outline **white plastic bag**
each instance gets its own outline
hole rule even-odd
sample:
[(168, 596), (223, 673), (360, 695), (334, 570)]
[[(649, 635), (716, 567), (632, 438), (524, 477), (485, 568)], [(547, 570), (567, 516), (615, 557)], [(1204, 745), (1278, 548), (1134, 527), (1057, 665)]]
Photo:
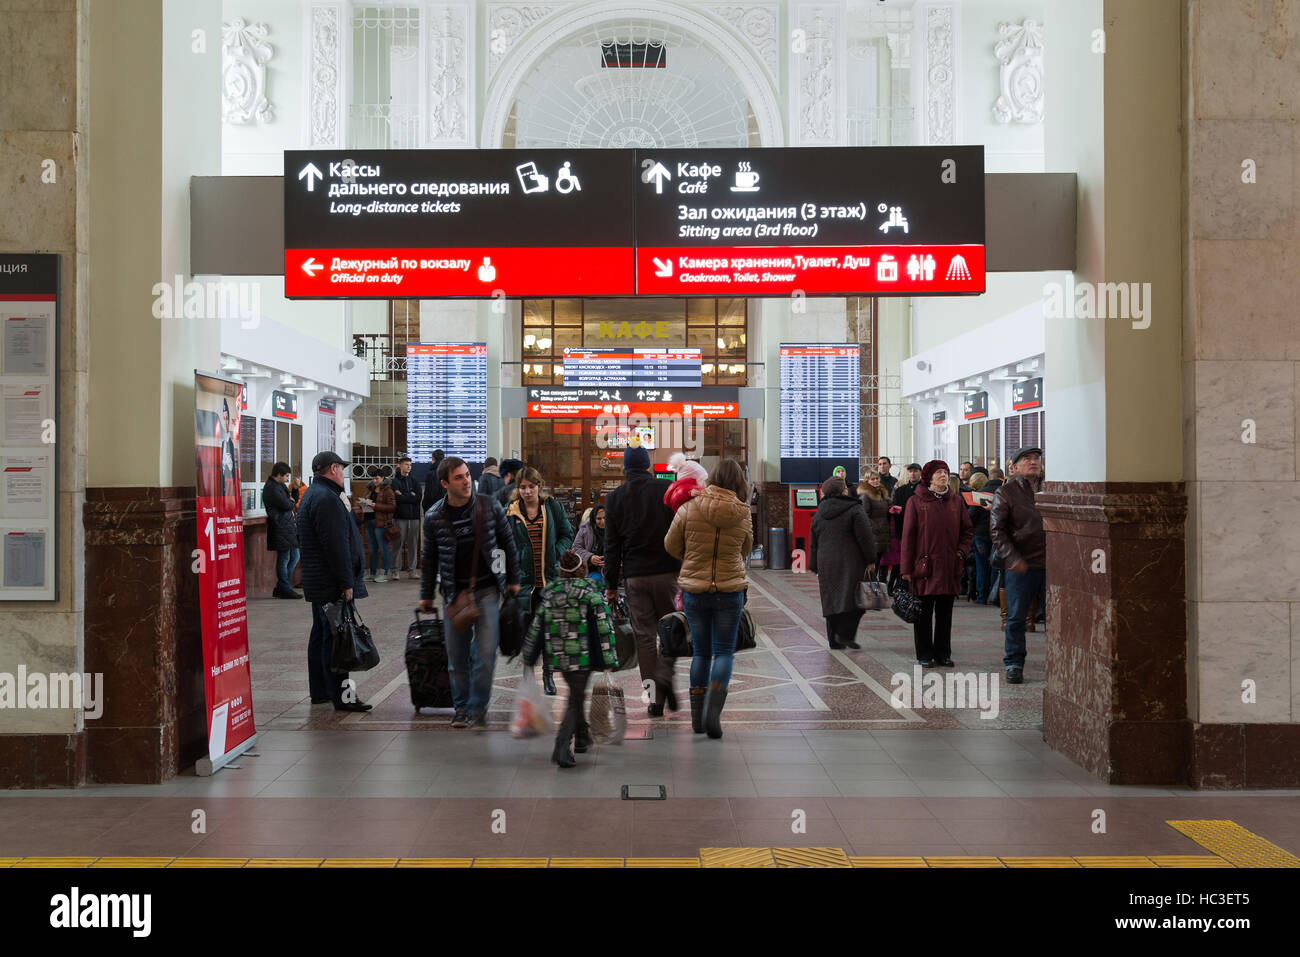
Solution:
[(602, 672), (597, 678), (592, 694), (589, 723), (591, 736), (597, 744), (620, 745), (625, 735), (627, 721), (624, 695), (621, 687), (616, 683), (608, 672)]
[(517, 689), (515, 713), (511, 723), (511, 735), (516, 738), (526, 738), (551, 733), (554, 729), (554, 721), (549, 707), (535, 678), (533, 667), (525, 666)]

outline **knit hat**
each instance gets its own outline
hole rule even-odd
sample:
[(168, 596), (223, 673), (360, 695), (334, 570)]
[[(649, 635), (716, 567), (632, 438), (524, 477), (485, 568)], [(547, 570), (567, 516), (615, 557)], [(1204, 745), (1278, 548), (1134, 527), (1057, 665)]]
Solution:
[(563, 552), (559, 558), (559, 570), (562, 577), (573, 578), (583, 577), (586, 573), (586, 561), (575, 551), (570, 549)]
[(649, 453), (646, 449), (639, 446), (629, 446), (624, 453), (623, 471), (628, 472), (634, 470), (649, 470), (651, 466)]
[(925, 465), (922, 470), (922, 483), (928, 486), (931, 482), (934, 473), (940, 470), (951, 473), (947, 463), (942, 460), (932, 460)]
[(498, 470), (499, 476), (503, 478), (507, 475), (516, 473), (525, 467), (525, 463), (520, 460), (512, 458), (508, 458), (501, 462)]
[(669, 468), (676, 473), (677, 478), (693, 479), (702, 487), (707, 481), (707, 472), (698, 461), (686, 459), (684, 453), (678, 452), (672, 455), (669, 460)]

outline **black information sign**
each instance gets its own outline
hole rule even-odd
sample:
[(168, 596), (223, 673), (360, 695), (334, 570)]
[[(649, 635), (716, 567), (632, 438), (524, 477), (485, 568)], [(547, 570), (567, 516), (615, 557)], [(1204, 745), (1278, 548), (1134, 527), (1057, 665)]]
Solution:
[(331, 150), (285, 152), (285, 290), (289, 298), (518, 297), (665, 295), (973, 295), (985, 290), (983, 147), (941, 147), (625, 150)]
[(851, 474), (857, 469), (860, 450), (860, 347), (855, 343), (780, 343), (780, 481), (784, 483), (820, 483), (829, 477), (837, 466), (842, 466)]
[(564, 385), (571, 388), (641, 386), (700, 387), (702, 383), (702, 353), (700, 348), (610, 348), (565, 348), (564, 353)]
[(947, 416), (946, 411), (935, 411), (932, 416), (932, 424), (937, 425), (946, 422)]
[(458, 456), (473, 464), (482, 463), (487, 455), (487, 345), (480, 342), (453, 343), (407, 343), (407, 452), (415, 463), (421, 480), (434, 450), (440, 448), (449, 456)]
[(964, 397), (964, 420), (970, 420), (986, 418), (988, 414), (988, 392), (978, 392)]
[(272, 395), (273, 401), (273, 417), (283, 419), (297, 419), (297, 396), (291, 393), (275, 390)]
[(1042, 385), (1043, 381), (1041, 376), (1014, 384), (1012, 392), (1012, 408), (1017, 411), (1035, 409), (1042, 406)]
[(287, 297), (476, 297), (542, 295), (558, 291), (604, 295), (632, 295), (633, 220), (629, 179), (631, 150), (336, 150), (285, 152), (285, 280)]

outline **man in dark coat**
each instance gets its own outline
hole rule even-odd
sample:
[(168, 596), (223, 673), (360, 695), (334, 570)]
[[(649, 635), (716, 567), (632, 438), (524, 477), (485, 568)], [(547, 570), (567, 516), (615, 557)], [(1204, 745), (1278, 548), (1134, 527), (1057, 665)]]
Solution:
[(644, 687), (652, 682), (655, 693), (648, 710), (650, 716), (663, 716), (665, 704), (672, 711), (679, 710), (672, 684), (675, 659), (662, 657), (658, 650), (658, 621), (672, 610), (681, 563), (667, 552), (663, 543), (675, 515), (664, 501), (665, 483), (653, 478), (648, 450), (635, 445), (624, 452), (625, 483), (609, 493), (606, 499), (606, 547), (604, 571), (610, 607), (617, 603), (620, 581), (625, 588), (630, 621), (636, 638), (639, 668)]
[(823, 484), (821, 501), (811, 523), (809, 570), (817, 574), (823, 615), (826, 619), (829, 645), (833, 649), (849, 648), (860, 649), (856, 635), (863, 611), (857, 604), (858, 585), (875, 566), (876, 544), (867, 513), (857, 496), (849, 494), (843, 478), (834, 475)]
[(907, 502), (914, 494), (921, 481), (922, 473), (922, 466), (918, 463), (910, 463), (905, 469), (908, 481), (898, 483), (893, 493), (893, 506), (899, 507), (900, 511), (894, 514), (895, 532), (901, 536), (903, 525), (903, 519), (906, 508)]
[(418, 544), (421, 514), (421, 486), (411, 473), (412, 460), (404, 455), (398, 462), (398, 470), (389, 483), (396, 501), (395, 523), (401, 534), (394, 546), (389, 576), (390, 580), (400, 579), (403, 555), (407, 558), (408, 577), (416, 580), (419, 576), (418, 567), (420, 555)]
[(325, 605), (365, 596), (356, 586), (363, 562), (360, 537), (350, 509), (341, 499), (348, 463), (331, 450), (315, 455), (312, 464), (314, 479), (300, 502), (297, 519), (297, 531), (301, 554), (303, 594), (312, 605), (313, 621), (308, 650), (309, 681), (312, 704), (332, 702), (335, 710), (361, 712), (370, 710), (371, 706), (360, 701), (347, 676), (330, 671), (330, 628), (325, 616)]
[[(891, 474), (892, 462), (888, 456), (881, 455), (878, 459), (877, 466), (877, 470), (881, 477), (881, 483), (892, 496), (899, 480)], [(880, 547), (888, 547), (886, 543)]]
[(513, 501), (517, 490), (515, 484), (517, 474), (525, 467), (525, 463), (518, 459), (509, 458), (502, 461), (499, 468), (500, 477), (503, 484), (495, 493), (498, 500), (505, 508)]
[(291, 577), (300, 557), (294, 511), (294, 504), (287, 487), (292, 471), (286, 462), (276, 462), (263, 489), (263, 505), (267, 514), (266, 525), (266, 549), (277, 553), (276, 567), (277, 582), (271, 597), (289, 599), (302, 599), (303, 595), (292, 589)]
[(443, 449), (435, 449), (432, 455), (432, 459), (424, 480), (424, 489), (421, 501), (421, 507), (422, 513), (427, 513), (429, 509), (445, 496), (445, 490), (440, 484), (437, 477), (439, 467), (445, 456)]
[(478, 493), (486, 497), (495, 498), (500, 491), (504, 487), (504, 483), (499, 473), (498, 460), (494, 457), (487, 457), (484, 463), (484, 468), (479, 480), (477, 489)]
[(1042, 449), (1025, 446), (1015, 451), (1010, 461), (1016, 472), (995, 494), (990, 521), (990, 531), (993, 550), (1003, 562), (1007, 608), (1007, 617), (1004, 636), (1004, 664), (1008, 683), (1022, 683), (1026, 652), (1025, 636), (1026, 618), (1031, 602), (1036, 601), (1039, 608), (1045, 608), (1045, 533), (1041, 516), (1035, 504), (1035, 498), (1042, 476)]

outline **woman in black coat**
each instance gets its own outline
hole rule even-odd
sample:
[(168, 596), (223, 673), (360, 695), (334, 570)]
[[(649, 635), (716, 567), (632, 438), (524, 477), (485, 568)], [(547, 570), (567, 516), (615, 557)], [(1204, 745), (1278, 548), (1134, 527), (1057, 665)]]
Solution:
[(832, 649), (861, 648), (854, 638), (864, 611), (857, 604), (858, 586), (875, 567), (877, 555), (876, 544), (866, 512), (856, 495), (849, 494), (844, 479), (834, 475), (823, 484), (821, 501), (811, 523), (809, 569), (817, 574), (823, 614), (826, 618), (829, 645)]
[(273, 466), (271, 474), (263, 488), (263, 505), (267, 514), (266, 527), (266, 549), (277, 553), (276, 567), (277, 581), (271, 597), (290, 599), (302, 599), (302, 594), (293, 590), (291, 583), (291, 577), (300, 557), (296, 527), (295, 510), (296, 504), (287, 490), (292, 469), (285, 463), (279, 462)]

